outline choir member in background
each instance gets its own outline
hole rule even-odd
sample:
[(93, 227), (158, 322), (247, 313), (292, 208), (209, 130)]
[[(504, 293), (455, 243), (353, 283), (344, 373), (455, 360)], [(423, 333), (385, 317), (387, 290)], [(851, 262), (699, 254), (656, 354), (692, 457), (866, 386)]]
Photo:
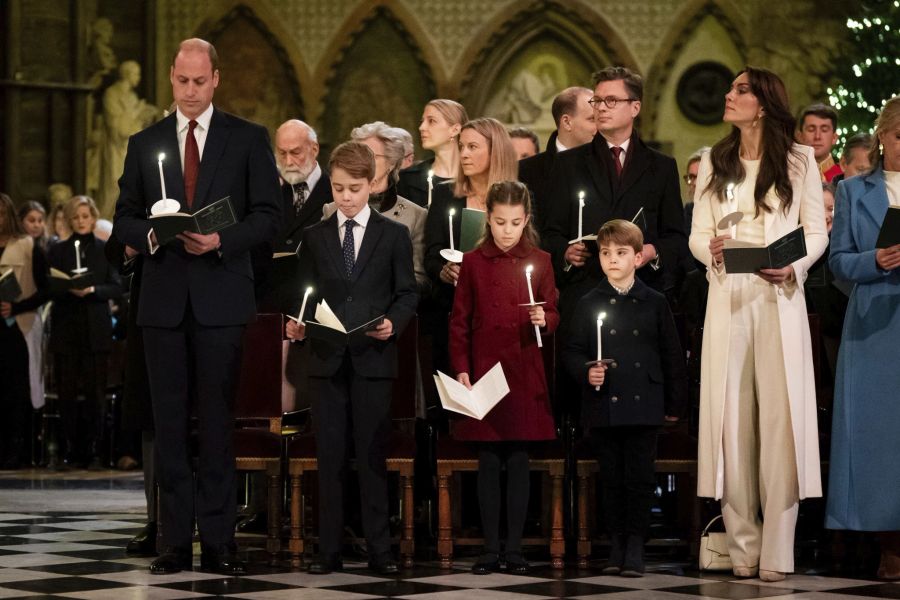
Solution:
[(30, 430), (28, 419), (32, 407), (36, 409), (43, 407), (42, 321), (38, 309), (47, 300), (48, 274), (47, 260), (43, 250), (34, 237), (24, 229), (16, 213), (12, 200), (5, 194), (0, 194), (0, 275), (11, 271), (21, 291), (18, 297), (0, 299), (0, 397), (0, 409), (3, 415), (0, 425), (0, 469), (18, 469), (27, 457), (25, 432)]
[(336, 213), (306, 230), (300, 253), (300, 289), (313, 288), (307, 300), (301, 303), (299, 321), (289, 320), (285, 332), (290, 339), (306, 339), (306, 320), (315, 316), (317, 302), (325, 300), (348, 332), (382, 315), (384, 321), (363, 335), (338, 344), (312, 337), (309, 370), (319, 474), (319, 555), (307, 566), (310, 574), (323, 574), (342, 569), (344, 472), (347, 468), (347, 440), (353, 438), (360, 486), (361, 514), (371, 569), (384, 576), (398, 573), (398, 566), (390, 550), (386, 456), (386, 446), (391, 428), (390, 415), (392, 386), (400, 368), (396, 340), (416, 311), (417, 299), (412, 247), (408, 228), (383, 216), (368, 205), (376, 174), (376, 156), (366, 144), (353, 141), (339, 145), (332, 153), (329, 166)]
[(639, 227), (628, 221), (617, 219), (605, 223), (598, 232), (599, 260), (606, 278), (578, 301), (561, 360), (579, 384), (582, 405), (581, 426), (601, 468), (603, 516), (611, 542), (609, 558), (602, 574), (640, 577), (644, 573), (643, 546), (648, 534), (656, 484), (655, 469), (658, 429), (667, 421), (678, 421), (686, 408), (687, 380), (685, 361), (672, 314), (665, 297), (634, 277), (643, 247), (643, 236)]
[[(108, 358), (112, 348), (112, 325), (108, 301), (122, 296), (120, 277), (106, 259), (104, 252), (105, 243), (92, 232), (100, 214), (92, 198), (77, 194), (64, 207), (73, 236), (52, 246), (49, 252), (49, 265), (70, 277), (82, 269), (89, 285), (61, 289), (51, 284), (52, 305), (50, 315), (51, 328), (49, 350), (56, 358), (59, 407), (64, 437), (64, 461), (71, 466), (87, 466), (92, 469), (106, 468), (104, 461), (107, 436), (105, 416), (108, 409), (105, 396)], [(84, 402), (77, 402), (79, 388), (84, 396)]]
[(445, 99), (434, 99), (427, 103), (423, 111), (419, 130), (422, 147), (433, 152), (434, 156), (400, 172), (398, 186), (398, 194), (421, 206), (429, 208), (430, 203), (438, 199), (446, 200), (453, 196), (453, 181), (457, 175), (459, 158), (458, 136), (463, 125), (469, 120), (465, 108), (456, 101)]
[(514, 181), (501, 181), (491, 184), (486, 197), (487, 222), (483, 239), (477, 248), (465, 254), (459, 276), (450, 322), (450, 356), (452, 371), (458, 380), (469, 388), (500, 361), (511, 391), (481, 420), (463, 417), (454, 423), (453, 434), (456, 439), (474, 443), (478, 450), (478, 497), (485, 542), (482, 554), (472, 567), (473, 574), (486, 574), (500, 570), (500, 554), (501, 470), (506, 469), (506, 527), (505, 560), (507, 572), (526, 574), (530, 567), (523, 557), (521, 543), (529, 496), (529, 451), (535, 441), (556, 439), (555, 428), (538, 335), (553, 334), (560, 319), (556, 307), (557, 293), (549, 254), (540, 249), (536, 231), (531, 223), (531, 197), (525, 185)]
[(897, 341), (900, 336), (900, 244), (876, 249), (880, 228), (889, 207), (900, 207), (900, 96), (894, 96), (884, 105), (878, 118), (870, 156), (872, 169), (868, 172), (841, 182), (837, 192), (829, 265), (836, 278), (854, 284), (846, 314), (838, 360), (833, 412), (832, 441), (826, 523), (827, 528), (880, 532), (881, 560), (877, 574), (880, 579), (900, 580), (900, 498), (893, 483), (900, 481), (900, 435), (900, 405), (897, 401), (900, 373), (896, 363)]
[(40, 203), (33, 201), (28, 201), (19, 206), (18, 213), (18, 217), (26, 233), (34, 239), (36, 245), (41, 247), (42, 250), (46, 251), (48, 245), (49, 237), (47, 229), (47, 213), (44, 207)]
[[(698, 495), (720, 499), (734, 575), (778, 582), (794, 569), (794, 537), (800, 499), (821, 496), (815, 386), (810, 333), (803, 287), (808, 271), (827, 247), (821, 180), (812, 149), (792, 142), (795, 125), (782, 79), (766, 69), (747, 67), (738, 74), (725, 97), (724, 121), (733, 125), (730, 133), (701, 158), (690, 240), (691, 253), (708, 268), (709, 288), (701, 363)], [(780, 269), (764, 269), (752, 274), (729, 274), (723, 262), (723, 247), (731, 234), (717, 226), (725, 216), (738, 211), (743, 215), (734, 230), (739, 241), (766, 245), (803, 226), (807, 255)]]

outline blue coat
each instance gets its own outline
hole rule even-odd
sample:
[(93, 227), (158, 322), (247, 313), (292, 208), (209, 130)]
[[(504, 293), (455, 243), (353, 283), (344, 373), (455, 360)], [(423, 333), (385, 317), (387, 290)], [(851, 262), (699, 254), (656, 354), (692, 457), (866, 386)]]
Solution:
[(827, 528), (872, 531), (900, 530), (900, 495), (895, 492), (900, 479), (900, 403), (897, 398), (900, 387), (900, 369), (897, 365), (897, 341), (900, 336), (900, 270), (885, 272), (878, 268), (875, 259), (875, 243), (889, 204), (883, 170), (879, 167), (873, 173), (842, 181), (838, 186), (829, 265), (835, 277), (855, 284), (846, 314), (836, 374), (829, 487), (826, 520)]

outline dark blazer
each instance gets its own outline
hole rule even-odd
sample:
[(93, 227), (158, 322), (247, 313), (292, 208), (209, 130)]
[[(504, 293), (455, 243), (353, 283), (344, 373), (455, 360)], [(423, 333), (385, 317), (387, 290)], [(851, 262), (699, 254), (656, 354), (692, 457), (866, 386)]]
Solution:
[[(543, 231), (543, 244), (552, 253), (559, 287), (564, 290), (560, 309), (564, 311), (569, 304), (566, 295), (578, 297), (604, 278), (597, 257), (598, 251), (595, 243), (585, 244), (591, 254), (583, 268), (573, 268), (567, 273), (563, 272), (565, 252), (569, 241), (577, 237), (578, 207), (578, 192), (585, 191), (585, 207), (583, 213), (583, 234), (596, 233), (605, 222), (617, 218), (631, 220), (643, 206), (643, 219), (636, 222), (642, 226), (646, 243), (654, 244), (660, 257), (660, 270), (655, 270), (647, 264), (638, 271), (638, 276), (653, 289), (663, 292), (674, 287), (681, 259), (688, 254), (678, 172), (675, 160), (648, 147), (635, 132), (632, 136), (621, 183), (616, 176), (612, 155), (603, 136), (597, 135), (592, 142), (558, 154), (552, 169), (547, 217)], [(567, 294), (569, 286), (579, 291)]]
[[(348, 349), (355, 373), (364, 377), (394, 378), (398, 370), (396, 339), (415, 313), (418, 299), (414, 274), (412, 245), (407, 227), (382, 216), (372, 210), (352, 274), (346, 277), (336, 215), (306, 229), (300, 252), (300, 271), (305, 278), (297, 288), (303, 290), (311, 286), (314, 291), (309, 297), (304, 320), (313, 319), (317, 302), (324, 298), (346, 328), (350, 330), (383, 314), (393, 323), (394, 335), (389, 340), (381, 341), (365, 336), (351, 342)], [(339, 370), (344, 358), (346, 348), (311, 338), (309, 374), (315, 377), (331, 377)]]
[[(665, 297), (637, 279), (627, 295), (620, 295), (607, 281), (603, 281), (579, 300), (566, 339), (562, 360), (568, 371), (580, 385), (582, 401), (581, 424), (586, 432), (593, 427), (633, 425), (662, 425), (666, 416), (682, 416), (686, 409), (687, 395), (687, 375), (685, 361), (672, 315)], [(587, 383), (588, 361), (596, 360), (597, 342), (596, 318), (601, 311), (606, 313), (602, 330), (603, 357), (616, 360), (607, 368), (605, 382), (598, 392)]]
[(49, 350), (54, 353), (77, 354), (87, 351), (93, 353), (109, 353), (112, 348), (112, 323), (107, 300), (121, 297), (122, 291), (119, 274), (107, 261), (104, 254), (104, 243), (92, 234), (82, 235), (74, 234), (66, 240), (50, 246), (48, 259), (50, 266), (68, 274), (75, 268), (74, 243), (76, 239), (81, 241), (82, 264), (91, 275), (95, 292), (80, 298), (67, 291), (51, 291), (50, 296), (53, 301), (50, 314), (51, 324)]
[(322, 218), (324, 205), (332, 200), (331, 182), (327, 173), (323, 170), (320, 178), (307, 198), (299, 215), (296, 215), (293, 205), (293, 193), (291, 184), (281, 184), (283, 220), (282, 227), (273, 244), (273, 252), (295, 252), (302, 240), (304, 229), (319, 222)]
[(189, 297), (196, 320), (206, 326), (243, 325), (256, 317), (250, 249), (276, 236), (281, 220), (280, 192), (274, 158), (265, 128), (214, 108), (202, 157), (193, 206), (193, 211), (229, 195), (239, 223), (219, 232), (221, 249), (198, 257), (187, 253), (178, 241), (160, 248), (153, 255), (149, 254), (147, 239), (152, 223), (147, 217), (151, 207), (161, 196), (157, 158), (158, 153), (165, 152), (164, 170), (168, 195), (181, 202), (183, 211), (188, 211), (184, 198), (184, 186), (174, 114), (132, 136), (129, 141), (115, 217), (115, 233), (121, 241), (145, 253), (142, 277), (142, 297), (137, 322), (140, 326), (174, 327), (181, 323)]
[(549, 139), (545, 151), (519, 161), (518, 165), (519, 171), (518, 179), (528, 187), (534, 200), (533, 207), (535, 225), (540, 232), (546, 216), (551, 172), (558, 152), (556, 146), (557, 132), (553, 131)]
[[(432, 157), (400, 171), (397, 187), (397, 194), (423, 207), (428, 207), (428, 195), (427, 174), (429, 170), (433, 168), (434, 158)], [(446, 200), (453, 197), (453, 180), (433, 176), (432, 204), (439, 198)]]

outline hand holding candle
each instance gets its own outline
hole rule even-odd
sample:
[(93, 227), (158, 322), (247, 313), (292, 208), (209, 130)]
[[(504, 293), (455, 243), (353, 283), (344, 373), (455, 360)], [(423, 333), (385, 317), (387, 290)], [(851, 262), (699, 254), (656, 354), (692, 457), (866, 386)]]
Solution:
[[(531, 278), (532, 278), (533, 265), (528, 265), (525, 270), (529, 297), (529, 302), (531, 306), (535, 306), (535, 301), (533, 293), (532, 282)], [(534, 328), (539, 349), (543, 347), (542, 338), (540, 331), (540, 327), (535, 323)]]

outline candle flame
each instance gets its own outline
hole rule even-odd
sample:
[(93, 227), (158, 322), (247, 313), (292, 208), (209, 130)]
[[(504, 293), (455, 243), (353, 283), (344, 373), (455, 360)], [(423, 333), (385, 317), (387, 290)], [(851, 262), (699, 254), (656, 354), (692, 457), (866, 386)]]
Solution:
[(433, 177), (434, 171), (430, 169), (429, 169), (427, 177), (430, 179)]
[(533, 265), (528, 265), (526, 268), (526, 272), (527, 274), (531, 274), (533, 271)]
[(165, 153), (159, 153), (158, 158), (159, 161), (163, 161), (165, 157)]
[(606, 318), (606, 313), (604, 312), (602, 312), (598, 314), (598, 316), (597, 320), (602, 323), (602, 320)]
[(579, 191), (578, 195), (579, 199), (583, 200), (585, 196), (585, 192), (583, 191)]
[(456, 212), (454, 208), (451, 208), (449, 211), (450, 216), (451, 216), (455, 215)]
[(308, 294), (312, 293), (313, 289), (312, 287), (307, 287), (306, 290), (306, 294)]

